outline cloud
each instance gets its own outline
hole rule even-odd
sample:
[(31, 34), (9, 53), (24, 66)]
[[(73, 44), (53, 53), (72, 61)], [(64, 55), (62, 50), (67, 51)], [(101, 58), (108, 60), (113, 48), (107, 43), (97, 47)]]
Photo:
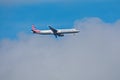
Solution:
[(119, 73), (120, 75), (120, 68), (119, 70), (120, 64), (120, 57), (119, 59), (120, 53), (120, 31), (120, 20), (117, 21), (113, 23), (107, 23), (98, 18), (83, 18), (85, 19), (75, 21), (74, 27), (80, 28), (81, 32), (75, 36), (71, 36), (67, 35), (66, 36), (62, 38), (54, 39), (53, 37), (36, 35), (28, 35), (23, 33), (19, 35), (19, 39), (17, 40), (13, 40), (5, 39), (0, 42), (0, 80), (49, 80), (89, 80), (119, 80), (120, 78)]

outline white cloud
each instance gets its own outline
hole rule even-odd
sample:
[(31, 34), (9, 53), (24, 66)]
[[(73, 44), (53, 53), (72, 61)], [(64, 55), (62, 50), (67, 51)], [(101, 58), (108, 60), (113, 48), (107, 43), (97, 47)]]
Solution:
[(96, 18), (86, 18), (84, 19), (75, 21), (75, 27), (80, 27), (81, 32), (75, 36), (67, 36), (67, 35), (61, 39), (62, 38), (56, 39), (52, 38), (48, 36), (46, 36), (32, 35), (34, 36), (22, 34), (20, 35), (20, 39), (15, 41), (11, 40), (4, 40), (0, 42), (0, 80), (49, 80), (89, 80), (119, 80), (120, 78), (119, 73), (120, 75), (120, 68), (119, 70), (120, 64), (120, 57), (119, 59), (120, 53), (120, 34), (120, 26), (120, 22), (119, 20), (114, 23), (106, 23), (101, 20), (102, 19)]

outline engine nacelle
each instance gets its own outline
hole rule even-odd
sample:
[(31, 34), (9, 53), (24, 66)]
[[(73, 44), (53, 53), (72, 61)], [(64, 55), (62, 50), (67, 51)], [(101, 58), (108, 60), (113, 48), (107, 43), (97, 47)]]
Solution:
[(58, 36), (63, 37), (65, 35), (63, 34), (58, 34)]

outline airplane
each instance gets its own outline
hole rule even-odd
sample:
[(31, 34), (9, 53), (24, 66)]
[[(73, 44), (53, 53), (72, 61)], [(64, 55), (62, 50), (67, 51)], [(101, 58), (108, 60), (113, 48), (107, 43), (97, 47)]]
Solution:
[(57, 38), (58, 37), (63, 37), (65, 33), (66, 34), (71, 34), (80, 32), (80, 30), (74, 29), (75, 28), (71, 29), (56, 29), (50, 26), (48, 26), (50, 30), (42, 30), (36, 29), (36, 28), (33, 24), (32, 26), (32, 32), (36, 34), (47, 35), (53, 35)]

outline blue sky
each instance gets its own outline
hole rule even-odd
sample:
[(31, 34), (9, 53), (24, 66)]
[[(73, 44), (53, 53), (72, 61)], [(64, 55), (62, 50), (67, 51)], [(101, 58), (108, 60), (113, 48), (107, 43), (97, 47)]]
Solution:
[(8, 2), (7, 0), (3, 1), (1, 1), (0, 12), (0, 27), (1, 25), (0, 34), (0, 39), (8, 38), (12, 39), (16, 39), (18, 34), (21, 32), (28, 33), (26, 34), (31, 34), (31, 25), (34, 24), (35, 24), (37, 28), (42, 29), (48, 29), (47, 25), (51, 25), (56, 28), (69, 28), (73, 27), (75, 21), (79, 19), (82, 19), (86, 17), (96, 17), (100, 18), (104, 21), (110, 23), (112, 23), (120, 19), (120, 9), (119, 0), (105, 0), (107, 1), (99, 0), (94, 0), (86, 1), (88, 0), (82, 1), (73, 0), (69, 1), (56, 1), (52, 0), (48, 1), (47, 0), (43, 1), (40, 1), (36, 0), (32, 2), (32, 1), (30, 2), (22, 0), (21, 2), (13, 0), (9, 0), (12, 2)]

